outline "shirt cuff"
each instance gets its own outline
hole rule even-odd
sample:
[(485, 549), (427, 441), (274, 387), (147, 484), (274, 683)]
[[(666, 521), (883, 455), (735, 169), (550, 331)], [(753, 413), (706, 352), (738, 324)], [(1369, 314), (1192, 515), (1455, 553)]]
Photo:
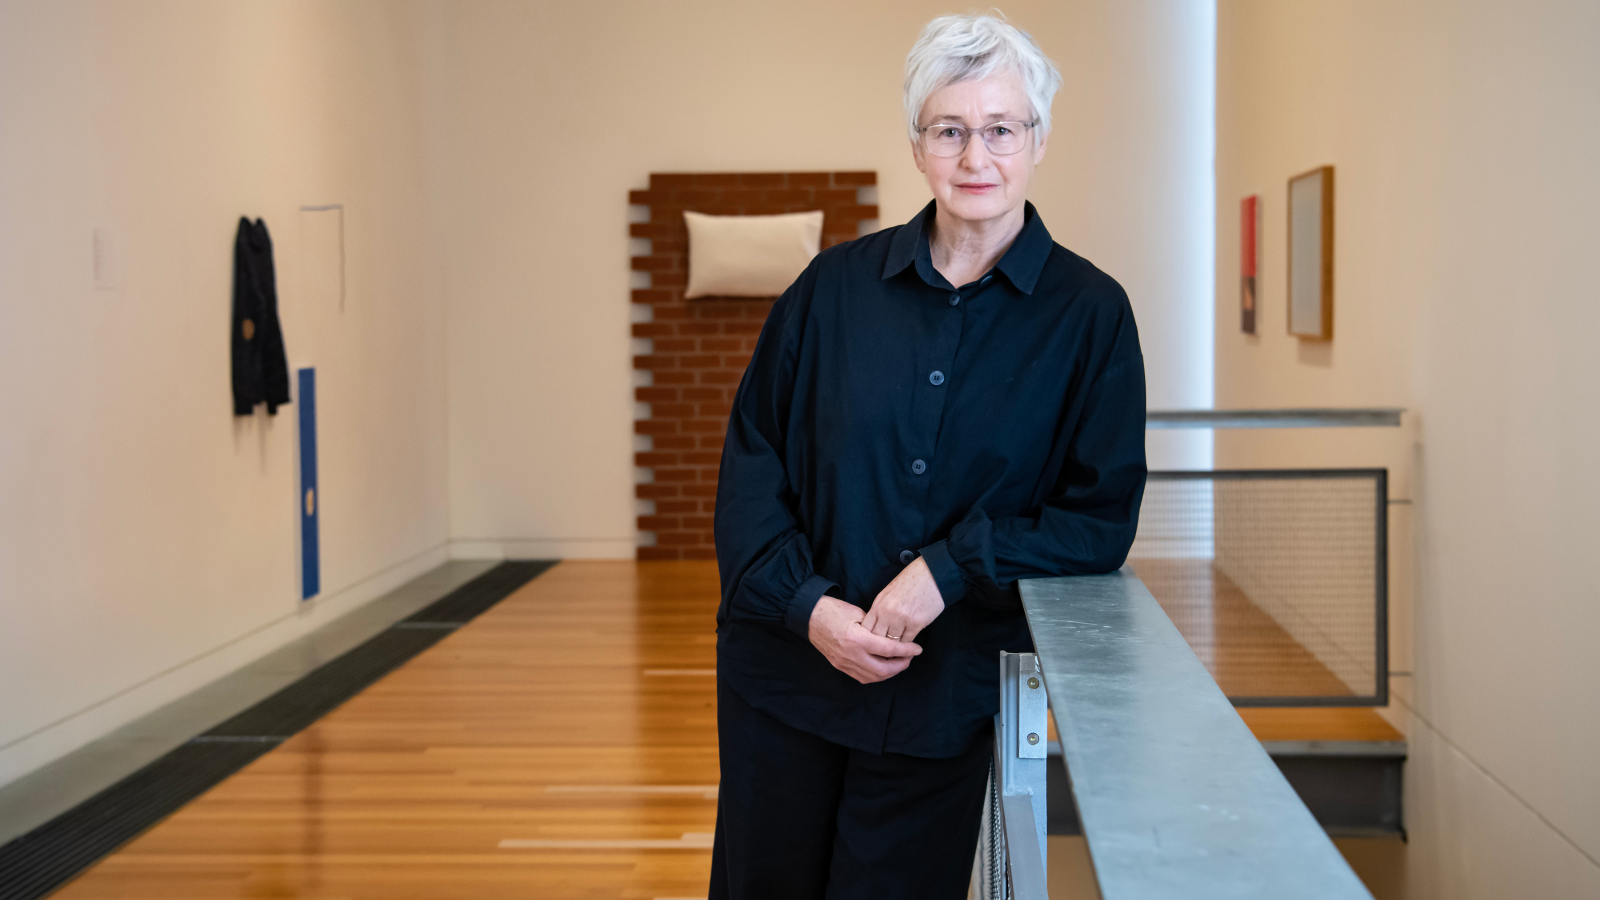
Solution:
[(814, 574), (801, 584), (791, 599), (785, 612), (784, 620), (787, 627), (796, 634), (809, 639), (809, 621), (820, 598), (831, 589), (835, 589), (837, 585), (826, 578)]
[(966, 586), (963, 572), (959, 565), (952, 557), (946, 540), (940, 540), (923, 548), (919, 551), (934, 578), (946, 607), (958, 602), (965, 596)]

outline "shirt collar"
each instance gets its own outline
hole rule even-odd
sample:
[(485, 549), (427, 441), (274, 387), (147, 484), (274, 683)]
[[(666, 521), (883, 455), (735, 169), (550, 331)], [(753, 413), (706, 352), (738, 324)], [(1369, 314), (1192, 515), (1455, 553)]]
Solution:
[[(1031, 295), (1050, 253), (1053, 241), (1031, 202), (1025, 202), (1023, 228), (996, 266), (1023, 293)], [(928, 233), (932, 225), (936, 209), (936, 201), (931, 201), (919, 213), (896, 233), (890, 246), (882, 277), (887, 279), (915, 265), (921, 277), (930, 284), (942, 285), (944, 281), (932, 267)]]

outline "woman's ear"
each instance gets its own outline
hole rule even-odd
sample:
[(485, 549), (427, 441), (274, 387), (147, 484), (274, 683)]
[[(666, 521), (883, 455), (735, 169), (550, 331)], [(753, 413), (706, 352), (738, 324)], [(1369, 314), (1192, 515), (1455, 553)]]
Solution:
[(914, 162), (919, 171), (926, 174), (925, 162), (920, 144), (914, 140), (910, 145)]
[(1037, 165), (1043, 160), (1047, 148), (1048, 136), (1041, 137), (1035, 149), (1034, 156), (1034, 164)]

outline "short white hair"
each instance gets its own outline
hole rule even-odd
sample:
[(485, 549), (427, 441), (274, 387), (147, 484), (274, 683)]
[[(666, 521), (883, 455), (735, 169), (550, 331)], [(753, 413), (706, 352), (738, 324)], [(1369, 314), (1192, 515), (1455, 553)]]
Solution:
[(1030, 35), (1010, 24), (1001, 16), (986, 14), (946, 15), (929, 21), (907, 56), (904, 89), (904, 102), (909, 136), (914, 144), (918, 139), (918, 117), (931, 94), (949, 85), (984, 78), (1009, 69), (1017, 72), (1023, 81), (1024, 91), (1032, 107), (1036, 145), (1050, 132), (1050, 105), (1062, 81), (1059, 71)]

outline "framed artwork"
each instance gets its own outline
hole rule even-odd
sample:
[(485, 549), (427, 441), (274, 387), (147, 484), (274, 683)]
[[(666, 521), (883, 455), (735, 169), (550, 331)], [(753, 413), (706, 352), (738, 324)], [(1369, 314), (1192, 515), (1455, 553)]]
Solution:
[(1241, 234), (1240, 249), (1240, 309), (1242, 334), (1256, 335), (1257, 283), (1257, 263), (1260, 238), (1260, 200), (1258, 195), (1251, 195), (1241, 200), (1240, 219)]
[(1288, 333), (1304, 340), (1320, 341), (1331, 340), (1333, 333), (1334, 209), (1334, 170), (1332, 166), (1324, 166), (1291, 178), (1288, 183)]

